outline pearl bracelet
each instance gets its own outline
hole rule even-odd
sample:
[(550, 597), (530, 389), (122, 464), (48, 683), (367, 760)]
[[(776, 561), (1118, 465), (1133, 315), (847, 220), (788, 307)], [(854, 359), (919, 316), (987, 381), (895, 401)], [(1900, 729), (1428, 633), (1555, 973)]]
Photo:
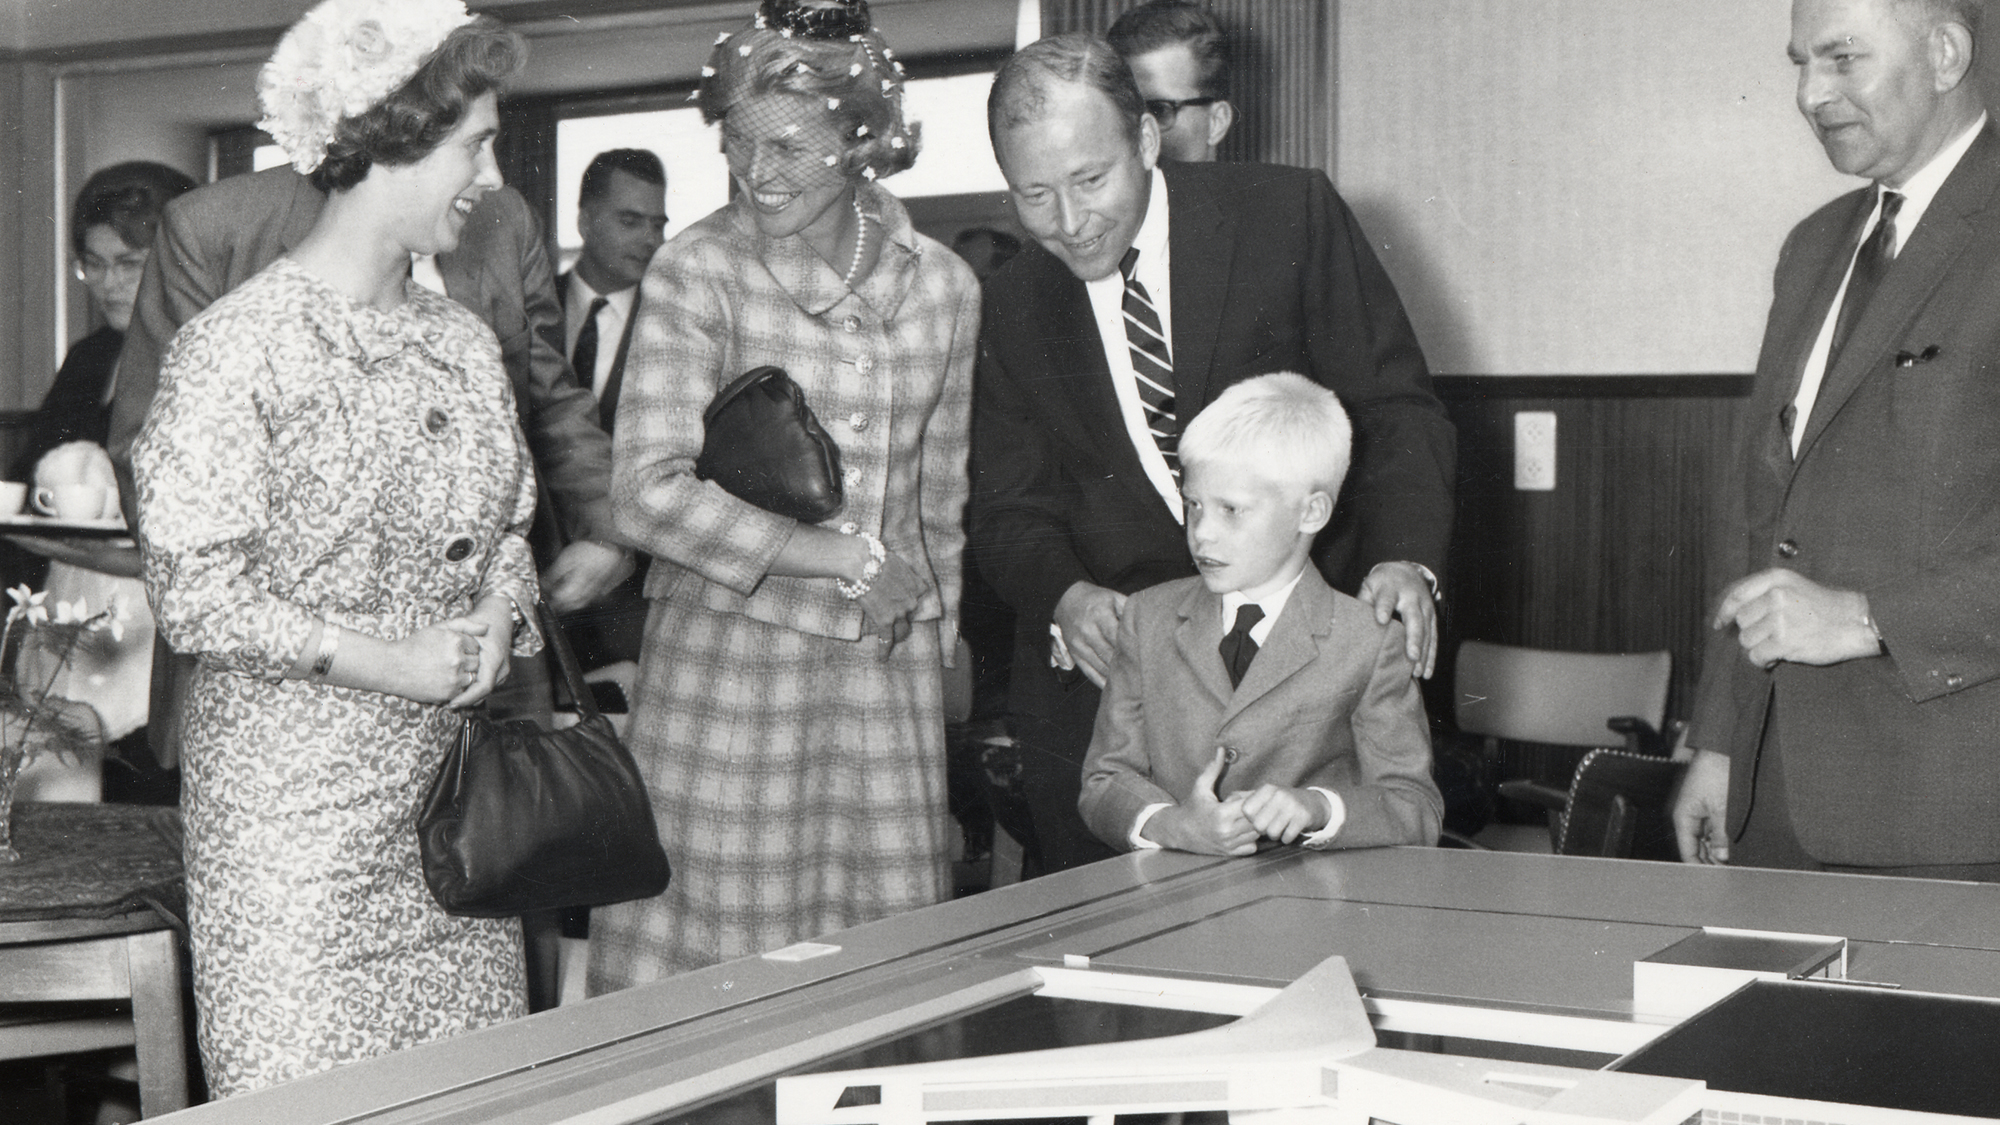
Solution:
[(858, 526), (848, 522), (841, 527), (841, 534), (854, 535), (862, 539), (868, 547), (870, 558), (864, 565), (860, 581), (850, 582), (844, 579), (836, 579), (837, 589), (848, 600), (857, 600), (869, 593), (873, 581), (886, 561), (887, 553), (884, 544), (874, 535), (859, 530)]

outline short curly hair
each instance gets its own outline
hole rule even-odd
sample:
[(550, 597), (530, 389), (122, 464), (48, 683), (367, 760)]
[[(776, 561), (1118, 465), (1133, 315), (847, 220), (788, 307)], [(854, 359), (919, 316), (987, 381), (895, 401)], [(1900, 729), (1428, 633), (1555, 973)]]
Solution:
[(368, 111), (339, 121), (322, 165), (311, 173), (311, 181), (323, 191), (342, 191), (359, 183), (375, 165), (412, 165), (430, 154), (460, 124), (471, 103), (486, 93), (498, 91), (525, 63), (526, 46), (521, 37), (488, 16), (481, 16), (454, 30), (408, 81)]
[(827, 104), (839, 135), (848, 141), (841, 164), (842, 174), (854, 178), (870, 168), (877, 179), (912, 167), (921, 145), (920, 127), (903, 119), (903, 74), (886, 42), (873, 28), (850, 39), (816, 39), (801, 35), (786, 35), (776, 29), (751, 27), (719, 41), (712, 52), (697, 99), (706, 123), (722, 121), (733, 106), (748, 98), (773, 93), (799, 96)]
[(87, 179), (76, 197), (70, 228), (71, 245), (79, 259), (86, 253), (85, 235), (92, 227), (105, 226), (113, 230), (129, 249), (150, 249), (166, 202), (195, 188), (194, 179), (171, 166), (149, 161), (132, 161), (101, 168)]

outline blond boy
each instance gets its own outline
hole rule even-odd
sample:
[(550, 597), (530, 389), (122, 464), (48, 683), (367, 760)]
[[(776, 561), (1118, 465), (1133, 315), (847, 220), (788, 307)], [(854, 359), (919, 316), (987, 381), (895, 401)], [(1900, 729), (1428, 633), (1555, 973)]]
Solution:
[(1200, 574), (1133, 594), (1121, 615), (1116, 654), (1084, 767), (1080, 812), (1094, 833), (1110, 845), (1247, 856), (1264, 840), (1322, 848), (1436, 842), (1443, 804), (1433, 781), (1427, 724), (1399, 621), (1379, 625), (1371, 608), (1330, 588), (1307, 558), (1314, 537), (1329, 521), (1352, 453), (1351, 425), (1335, 394), (1301, 376), (1282, 372), (1232, 385), (1188, 425), (1180, 440), (1187, 542)]

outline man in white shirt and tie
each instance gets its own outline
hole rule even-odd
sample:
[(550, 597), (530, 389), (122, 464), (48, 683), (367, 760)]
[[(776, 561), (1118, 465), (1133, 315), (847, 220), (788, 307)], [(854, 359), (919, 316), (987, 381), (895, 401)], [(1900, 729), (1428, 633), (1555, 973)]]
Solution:
[(1764, 345), (1715, 511), (1710, 570), (1721, 589), (1684, 751), (1691, 761), (1674, 813), (1684, 860), (1973, 880), (2000, 878), (2000, 600), (2000, 139), (1989, 127), (1973, 65), (1982, 0), (1795, 0), (1789, 52), (1798, 71), (1797, 102), (1836, 170), (1871, 181), (1821, 208), (1792, 231), (1780, 254)]
[(655, 251), (662, 245), (667, 216), (665, 207), (666, 173), (658, 156), (646, 149), (611, 149), (594, 157), (583, 174), (579, 194), (578, 229), (584, 243), (574, 267), (559, 279), (558, 294), (566, 313), (566, 348), (577, 376), (599, 400), (603, 427), (611, 433), (638, 299), (638, 285)]
[[(1455, 440), (1394, 287), (1324, 173), (1269, 165), (1160, 162), (1160, 133), (1126, 65), (1103, 38), (1059, 35), (1028, 46), (1000, 69), (989, 103), (989, 127), (1017, 218), (1035, 241), (986, 282), (975, 408), (970, 550), (980, 570), (1018, 615), (1007, 711), (1022, 761), (1022, 786), (1035, 820), (1034, 873), (1062, 869), (1109, 853), (1075, 812), (1082, 766), (1126, 595), (1190, 573), (1175, 452), (1180, 426), (1232, 383), (1288, 369), (1340, 394), (1357, 431), (1355, 468), (1312, 555), (1330, 585), (1366, 601), (1381, 623), (1404, 618), (1412, 667), (1428, 675), (1436, 652), (1435, 582), (1443, 576), (1452, 512)], [(1072, 674), (1054, 675), (1051, 656)]]
[[(639, 308), (639, 281), (664, 238), (666, 174), (659, 157), (648, 150), (624, 148), (599, 153), (587, 166), (580, 185), (578, 227), (584, 245), (573, 267), (558, 279), (557, 294), (564, 307), (566, 348), (576, 375), (598, 400), (601, 425), (607, 434), (613, 430), (633, 326)], [(642, 556), (632, 574), (603, 600), (563, 618), (567, 634), (585, 670), (637, 659), (643, 631), (646, 561)]]

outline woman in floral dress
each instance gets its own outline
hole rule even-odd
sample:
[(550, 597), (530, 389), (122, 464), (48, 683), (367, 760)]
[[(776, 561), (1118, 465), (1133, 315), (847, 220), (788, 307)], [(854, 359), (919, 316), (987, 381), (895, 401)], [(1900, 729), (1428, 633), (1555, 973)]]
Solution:
[[(955, 640), (973, 357), (979, 322), (977, 281), (954, 253), (914, 231), (902, 204), (872, 181), (911, 164), (917, 140), (901, 116), (902, 75), (861, 4), (768, 0), (755, 24), (717, 44), (700, 95), (705, 118), (719, 122), (738, 197), (658, 251), (646, 277), (615, 434), (613, 503), (618, 529), (657, 559), (647, 581), (650, 609), (629, 742), (644, 771), (675, 877), (664, 896), (592, 911), (589, 987), (600, 992), (750, 954), (931, 903), (948, 896), (941, 667)], [(694, 476), (705, 405), (737, 376), (766, 363), (786, 369), (839, 447), (846, 506), (826, 522), (810, 525), (761, 510)]]
[(451, 0), (327, 0), (288, 33), (260, 81), (266, 128), (330, 196), (313, 230), (297, 248), (187, 323), (167, 352), (158, 396), (134, 451), (144, 572), (159, 627), (176, 650), (200, 655), (184, 716), (186, 866), (200, 1046), (211, 1092), (224, 1097), (525, 1014), (519, 923), (446, 916), (422, 882), (412, 820), (422, 792), (463, 721), (458, 709), (482, 700), (505, 670), (509, 651), (532, 652), (540, 639), (520, 613), (537, 595), (526, 530), (535, 486), (496, 338), (471, 312), (409, 280), (410, 256), (452, 249), (477, 198), (501, 185), (492, 155), (497, 89), (523, 55), (519, 38)]

